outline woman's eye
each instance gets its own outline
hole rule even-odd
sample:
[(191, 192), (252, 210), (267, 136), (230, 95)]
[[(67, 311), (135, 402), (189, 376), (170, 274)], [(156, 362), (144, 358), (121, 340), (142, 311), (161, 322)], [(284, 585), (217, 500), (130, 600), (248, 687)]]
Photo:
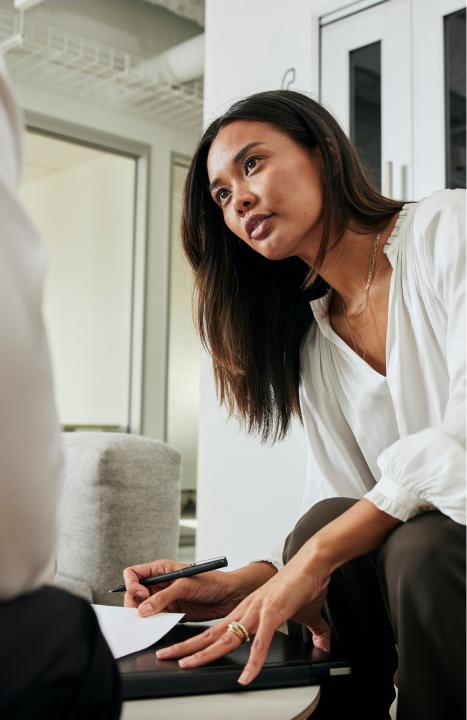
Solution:
[(216, 199), (217, 201), (222, 203), (223, 201), (227, 199), (229, 192), (228, 194), (228, 190), (222, 188), (217, 192), (216, 197)]
[(259, 159), (255, 157), (251, 157), (246, 160), (244, 166), (245, 170), (247, 173), (255, 169), (256, 165)]

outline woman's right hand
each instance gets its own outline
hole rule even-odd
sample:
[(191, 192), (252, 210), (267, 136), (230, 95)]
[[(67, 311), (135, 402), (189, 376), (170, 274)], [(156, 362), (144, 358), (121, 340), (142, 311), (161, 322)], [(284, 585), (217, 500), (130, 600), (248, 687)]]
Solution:
[(147, 616), (163, 611), (185, 613), (185, 621), (201, 621), (222, 618), (229, 614), (243, 598), (235, 573), (215, 570), (170, 582), (161, 583), (147, 587), (140, 584), (141, 579), (174, 571), (186, 567), (186, 564), (167, 559), (163, 559), (150, 563), (137, 565), (126, 568), (123, 573), (124, 581), (127, 589), (124, 600), (125, 607), (137, 608), (140, 616)]

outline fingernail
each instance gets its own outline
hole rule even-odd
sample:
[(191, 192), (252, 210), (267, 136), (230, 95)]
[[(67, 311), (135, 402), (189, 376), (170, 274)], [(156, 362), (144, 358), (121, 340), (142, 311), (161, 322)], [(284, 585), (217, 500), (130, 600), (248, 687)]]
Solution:
[(139, 606), (138, 611), (140, 615), (145, 616), (150, 615), (153, 613), (153, 609), (150, 603), (144, 603)]
[(169, 650), (168, 648), (164, 648), (157, 651), (156, 652), (156, 657), (158, 657), (158, 658), (167, 656), (169, 654)]
[(184, 658), (178, 661), (179, 666), (183, 668), (184, 667), (189, 666), (193, 661), (189, 658)]
[(245, 685), (249, 683), (251, 678), (251, 673), (247, 671), (243, 671), (238, 680), (239, 684)]

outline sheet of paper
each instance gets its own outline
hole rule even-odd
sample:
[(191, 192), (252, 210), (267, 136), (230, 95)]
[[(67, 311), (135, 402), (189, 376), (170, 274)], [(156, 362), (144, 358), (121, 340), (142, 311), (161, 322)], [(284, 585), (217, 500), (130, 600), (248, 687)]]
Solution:
[(130, 608), (100, 605), (94, 604), (92, 606), (97, 616), (100, 628), (110, 648), (114, 658), (119, 658), (129, 654), (146, 648), (160, 639), (170, 631), (184, 615), (183, 613), (161, 613), (145, 618), (139, 616), (136, 609)]

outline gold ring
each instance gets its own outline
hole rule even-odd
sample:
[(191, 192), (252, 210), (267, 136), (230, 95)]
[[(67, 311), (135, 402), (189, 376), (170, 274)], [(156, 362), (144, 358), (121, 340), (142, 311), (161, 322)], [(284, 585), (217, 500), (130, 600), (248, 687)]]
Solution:
[(246, 642), (250, 642), (250, 636), (244, 625), (241, 622), (234, 621), (228, 624), (228, 630), (232, 631), (241, 641), (242, 644)]

